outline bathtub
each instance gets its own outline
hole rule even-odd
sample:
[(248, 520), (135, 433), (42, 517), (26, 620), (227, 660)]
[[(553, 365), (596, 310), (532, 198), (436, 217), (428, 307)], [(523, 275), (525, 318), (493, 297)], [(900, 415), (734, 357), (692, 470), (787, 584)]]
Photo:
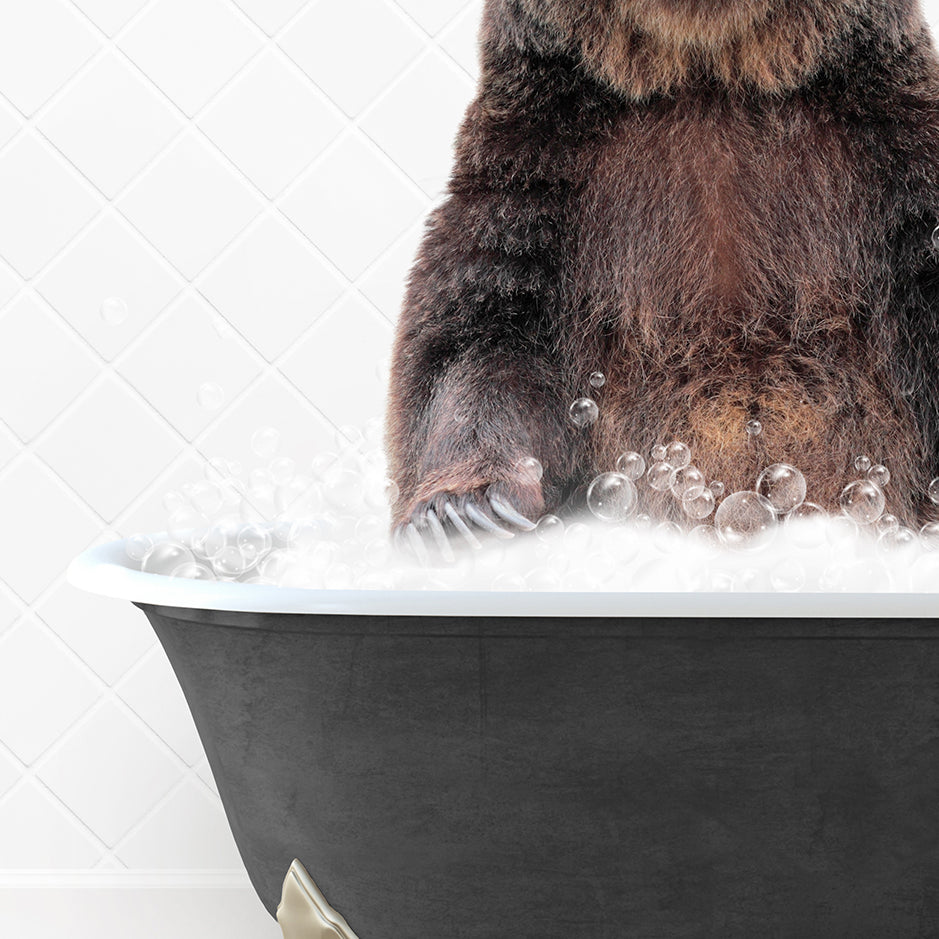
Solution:
[(144, 611), (167, 652), (195, 719), (238, 847), (258, 895), (290, 939), (572, 939), (668, 939), (725, 937), (935, 937), (939, 930), (939, 594), (573, 594), (314, 591), (174, 580), (128, 569), (121, 542), (94, 548), (73, 563), (69, 579), (80, 588), (132, 601)]

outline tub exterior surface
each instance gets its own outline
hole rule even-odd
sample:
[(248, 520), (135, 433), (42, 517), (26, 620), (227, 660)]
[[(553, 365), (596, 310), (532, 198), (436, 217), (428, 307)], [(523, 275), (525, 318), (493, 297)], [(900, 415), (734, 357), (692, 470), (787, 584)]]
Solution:
[(939, 621), (510, 619), (223, 613), (144, 606), (187, 696), (244, 861), (261, 898), (273, 914), (290, 861), (297, 857), (360, 939), (571, 939), (682, 939), (686, 937), (924, 937), (939, 933)]

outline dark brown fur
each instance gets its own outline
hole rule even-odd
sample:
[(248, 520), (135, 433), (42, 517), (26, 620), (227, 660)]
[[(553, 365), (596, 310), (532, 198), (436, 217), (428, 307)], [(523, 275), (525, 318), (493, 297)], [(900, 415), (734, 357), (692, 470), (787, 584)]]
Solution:
[[(678, 438), (692, 445), (698, 466), (732, 490), (751, 488), (761, 467), (782, 460), (804, 469), (812, 498), (832, 507), (860, 452), (887, 463), (894, 476), (888, 490), (890, 510), (910, 521), (923, 511), (924, 486), (939, 472), (939, 274), (929, 238), (939, 210), (939, 69), (921, 13), (911, 0), (489, 0), (483, 28), (483, 75), (460, 135), (449, 199), (433, 215), (412, 276), (397, 338), (389, 413), (388, 454), (401, 493), (394, 516), (398, 524), (443, 495), (475, 492), (499, 481), (530, 516), (557, 507), (566, 492), (593, 473), (611, 469), (619, 453)], [(586, 433), (573, 426), (566, 413), (595, 369), (607, 374), (598, 423)], [(514, 463), (532, 453), (546, 466), (542, 488), (520, 478)], [(744, 427), (752, 417), (763, 421), (764, 434), (750, 439)]]

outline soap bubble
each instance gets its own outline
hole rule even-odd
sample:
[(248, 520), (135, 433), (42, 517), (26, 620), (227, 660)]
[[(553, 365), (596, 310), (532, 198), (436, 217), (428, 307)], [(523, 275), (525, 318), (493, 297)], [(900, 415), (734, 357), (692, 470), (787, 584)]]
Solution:
[(275, 486), (281, 486), (288, 485), (293, 479), (296, 474), (297, 467), (295, 461), (289, 457), (280, 457), (271, 461), (268, 468), (272, 481)]
[(625, 520), (635, 509), (638, 497), (635, 485), (628, 477), (618, 473), (607, 473), (599, 476), (591, 483), (587, 495), (587, 505), (594, 516), (604, 521), (617, 522)]
[(271, 550), (272, 546), (272, 537), (268, 529), (256, 524), (246, 524), (239, 528), (236, 535), (236, 546), (249, 558), (259, 558)]
[(756, 491), (766, 499), (778, 514), (786, 514), (799, 507), (806, 500), (807, 486), (804, 475), (797, 469), (787, 464), (777, 463), (765, 468), (757, 480)]
[(654, 447), (651, 452), (651, 458), (654, 463), (665, 462), (667, 455), (667, 446), (660, 444)]
[(693, 528), (689, 533), (689, 542), (709, 553), (720, 547), (721, 543), (719, 535), (716, 529), (713, 525), (702, 524)]
[(709, 485), (710, 490), (716, 499), (720, 499), (724, 495), (725, 489), (725, 484), (721, 481), (712, 481)]
[(255, 557), (250, 557), (237, 546), (227, 546), (216, 555), (212, 557), (212, 566), (217, 574), (228, 577), (236, 577), (255, 567), (259, 559)]
[(885, 532), (878, 537), (878, 547), (885, 551), (894, 552), (910, 550), (917, 546), (919, 542), (916, 533), (904, 526), (898, 526), (897, 528)]
[(827, 538), (823, 525), (829, 514), (819, 505), (809, 502), (804, 502), (787, 514), (785, 518), (785, 527), (787, 536), (795, 547), (812, 548), (822, 545)]
[(537, 522), (535, 532), (539, 539), (543, 541), (551, 541), (562, 535), (565, 529), (565, 524), (562, 519), (552, 513), (544, 516)]
[(195, 561), (182, 563), (170, 573), (172, 577), (192, 580), (213, 581), (217, 579), (213, 570), (205, 564)]
[(566, 526), (563, 539), (565, 548), (570, 551), (575, 555), (582, 554), (589, 548), (593, 535), (591, 528), (583, 522), (575, 522)]
[(702, 519), (708, 517), (715, 510), (716, 502), (712, 490), (705, 489), (690, 498), (686, 496), (682, 501), (682, 510), (689, 518), (696, 519)]
[(815, 503), (804, 501), (789, 512), (786, 517), (787, 524), (791, 522), (824, 521), (828, 516), (827, 510)]
[(197, 512), (205, 516), (210, 517), (222, 509), (225, 499), (221, 487), (209, 481), (202, 481), (194, 484), (188, 495), (189, 500)]
[(867, 525), (877, 521), (883, 513), (885, 508), (885, 497), (883, 492), (877, 484), (869, 480), (859, 480), (849, 484), (842, 492), (840, 499), (841, 508), (844, 513), (860, 525)]
[(203, 468), (203, 475), (205, 480), (215, 485), (222, 486), (231, 479), (234, 474), (232, 465), (229, 461), (219, 458), (214, 458), (207, 461)]
[(634, 481), (638, 480), (644, 475), (646, 468), (646, 463), (644, 457), (637, 452), (630, 451), (623, 454), (618, 458), (616, 465), (616, 471)]
[(749, 436), (754, 437), (761, 435), (763, 431), (763, 426), (760, 420), (753, 419), (748, 422), (746, 426), (746, 431)]
[(595, 423), (599, 415), (599, 409), (595, 401), (587, 397), (575, 400), (570, 407), (570, 418), (575, 425), (581, 428), (589, 426)]
[(691, 462), (692, 456), (691, 449), (685, 444), (678, 441), (673, 441), (667, 447), (664, 461), (670, 465), (676, 470), (680, 470), (688, 466)]
[(677, 550), (680, 546), (683, 533), (681, 528), (677, 523), (669, 521), (664, 521), (656, 525), (653, 531), (653, 544), (660, 552), (668, 554)]
[(166, 575), (170, 575), (179, 567), (185, 564), (194, 562), (195, 558), (190, 550), (183, 545), (172, 541), (156, 543), (141, 561), (141, 570), (147, 573)]
[(868, 471), (867, 478), (882, 488), (889, 484), (891, 477), (889, 469), (885, 466), (880, 464), (874, 466)]
[(758, 547), (765, 543), (774, 531), (776, 524), (776, 515), (771, 504), (758, 493), (750, 491), (741, 491), (728, 496), (718, 508), (715, 517), (715, 526), (724, 544), (730, 547), (753, 548)]
[(670, 489), (675, 497), (682, 500), (687, 499), (694, 499), (706, 491), (706, 478), (699, 468), (693, 465), (687, 465), (683, 468), (676, 469), (671, 479)]
[(172, 538), (181, 544), (186, 544), (203, 529), (208, 525), (208, 519), (192, 507), (184, 505), (175, 510), (170, 516), (168, 522), (168, 531)]
[(273, 427), (265, 427), (257, 430), (253, 435), (251, 439), (251, 448), (254, 454), (262, 459), (269, 460), (273, 458), (277, 451), (280, 445), (281, 437), (280, 431)]
[(939, 478), (937, 478), (932, 480), (928, 488), (928, 495), (931, 501), (936, 504), (939, 504)]
[(676, 470), (668, 464), (663, 462), (653, 464), (647, 475), (647, 480), (650, 487), (655, 490), (662, 492), (670, 490), (674, 482), (676, 474)]
[(895, 531), (901, 526), (898, 518), (891, 514), (884, 514), (879, 518), (875, 524), (878, 534), (884, 534), (888, 532)]
[(920, 530), (920, 539), (923, 546), (926, 550), (931, 551), (939, 550), (939, 522), (933, 521), (923, 525)]
[(601, 372), (597, 371), (592, 373), (589, 379), (589, 384), (595, 389), (601, 389), (606, 383), (606, 376)]
[(238, 533), (241, 528), (241, 520), (223, 519), (218, 521), (207, 531), (195, 547), (198, 552), (206, 558), (212, 560), (222, 553), (227, 547), (236, 547)]
[(770, 569), (770, 580), (773, 590), (780, 592), (798, 592), (805, 587), (807, 580), (806, 570), (802, 562), (794, 558), (783, 558)]
[(174, 489), (164, 494), (162, 501), (162, 505), (167, 513), (171, 514), (178, 509), (187, 505), (187, 498)]
[(861, 455), (855, 458), (854, 465), (856, 471), (862, 474), (867, 474), (873, 464), (871, 458), (866, 455)]
[(116, 297), (108, 297), (102, 303), (100, 309), (101, 318), (107, 323), (114, 326), (120, 325), (126, 321), (129, 313), (128, 305), (122, 298)]
[(532, 456), (522, 458), (516, 462), (515, 469), (525, 482), (536, 483), (542, 480), (544, 474), (544, 470), (541, 462)]
[(125, 546), (125, 552), (128, 558), (135, 561), (141, 561), (154, 546), (153, 539), (148, 535), (139, 533), (130, 536), (126, 541)]
[(837, 549), (849, 548), (855, 544), (859, 536), (859, 528), (857, 522), (852, 518), (846, 515), (835, 515), (830, 517), (826, 529), (826, 537), (830, 545)]
[(217, 383), (211, 382), (205, 382), (200, 385), (197, 394), (197, 398), (198, 402), (203, 409), (210, 411), (218, 410), (224, 402), (225, 398), (224, 390)]

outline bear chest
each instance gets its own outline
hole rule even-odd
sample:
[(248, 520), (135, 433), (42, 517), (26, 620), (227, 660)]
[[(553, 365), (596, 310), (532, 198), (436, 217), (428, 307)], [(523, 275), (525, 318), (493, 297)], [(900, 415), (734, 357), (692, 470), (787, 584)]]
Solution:
[(852, 313), (866, 302), (865, 292), (885, 263), (887, 251), (874, 219), (875, 188), (868, 164), (849, 134), (837, 122), (794, 101), (759, 113), (741, 106), (676, 103), (630, 113), (600, 151), (585, 193), (579, 225), (575, 277), (581, 298), (593, 312), (657, 335), (667, 320), (676, 328), (703, 329), (718, 318), (725, 333), (744, 332), (755, 322), (772, 322), (784, 332), (850, 330)]

